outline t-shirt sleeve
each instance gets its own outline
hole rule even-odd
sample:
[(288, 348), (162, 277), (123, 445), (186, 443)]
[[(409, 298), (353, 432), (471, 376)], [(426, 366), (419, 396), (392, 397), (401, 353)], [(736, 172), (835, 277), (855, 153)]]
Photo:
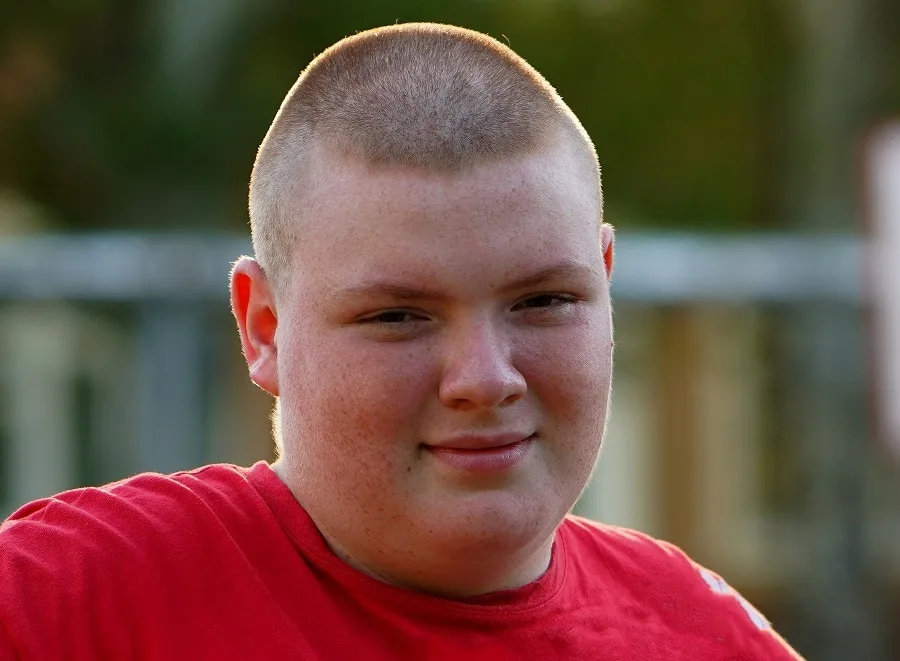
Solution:
[[(774, 630), (768, 620), (746, 599), (731, 587), (716, 573), (695, 562), (679, 547), (635, 530), (602, 524), (569, 516), (564, 529), (577, 565), (576, 571), (586, 582), (600, 576), (608, 593), (618, 592), (629, 611), (644, 614), (635, 627), (635, 638), (639, 639), (641, 628), (653, 625), (666, 631), (665, 640), (671, 658), (690, 658), (699, 661), (728, 658), (737, 661), (802, 661), (802, 657)], [(647, 620), (647, 613), (653, 613), (653, 618)]]
[(716, 573), (694, 562), (685, 556), (686, 560), (708, 591), (706, 597), (710, 607), (720, 612), (734, 638), (735, 646), (741, 649), (752, 650), (765, 659), (775, 661), (802, 661), (802, 657), (773, 629), (769, 621), (745, 598)]
[(0, 526), (0, 661), (10, 658), (85, 658), (72, 651), (82, 649), (88, 627), (100, 630), (107, 622), (112, 623), (115, 612), (113, 597), (126, 577), (114, 571), (109, 558), (124, 551), (115, 529), (102, 518), (102, 510), (78, 507), (82, 500), (101, 500), (107, 496), (98, 490), (81, 490), (27, 504)]
[(57, 637), (58, 633), (53, 626), (58, 619), (59, 585), (71, 586), (71, 582), (57, 579), (54, 570), (61, 558), (78, 552), (75, 544), (63, 545), (56, 542), (69, 541), (61, 539), (60, 528), (38, 520), (42, 513), (39, 504), (32, 504), (32, 512), (11, 518), (0, 526), (0, 660), (30, 658), (39, 652), (46, 653), (46, 642)]

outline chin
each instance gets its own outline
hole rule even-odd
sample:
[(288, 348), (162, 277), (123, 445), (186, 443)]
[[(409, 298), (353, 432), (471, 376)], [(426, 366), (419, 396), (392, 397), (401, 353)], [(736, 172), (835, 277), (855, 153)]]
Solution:
[(565, 515), (566, 509), (560, 513), (538, 499), (526, 499), (519, 495), (503, 491), (475, 493), (461, 499), (454, 508), (441, 507), (432, 520), (424, 523), (431, 531), (439, 545), (456, 547), (461, 552), (465, 546), (481, 552), (493, 549), (508, 553), (543, 543), (553, 532)]

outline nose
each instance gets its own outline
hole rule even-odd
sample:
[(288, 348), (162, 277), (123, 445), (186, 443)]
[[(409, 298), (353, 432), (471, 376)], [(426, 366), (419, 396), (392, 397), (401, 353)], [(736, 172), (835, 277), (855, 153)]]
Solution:
[(504, 333), (485, 322), (468, 329), (449, 338), (444, 371), (439, 390), (440, 400), (445, 406), (464, 409), (487, 409), (509, 405), (525, 396), (527, 386), (525, 378), (512, 363), (512, 347)]

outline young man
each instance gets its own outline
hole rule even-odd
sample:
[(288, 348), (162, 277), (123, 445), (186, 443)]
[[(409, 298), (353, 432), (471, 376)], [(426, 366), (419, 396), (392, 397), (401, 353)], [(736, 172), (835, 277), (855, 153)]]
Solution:
[(81, 489), (23, 507), (0, 532), (0, 658), (273, 659), (782, 659), (798, 659), (755, 610), (718, 578), (670, 546), (633, 532), (567, 516), (589, 478), (603, 438), (610, 389), (613, 347), (609, 279), (613, 264), (613, 230), (603, 222), (599, 170), (593, 145), (578, 121), (547, 82), (511, 50), (484, 35), (446, 26), (409, 24), (369, 31), (339, 42), (312, 62), (286, 97), (259, 151), (251, 181), (250, 212), (256, 259), (241, 258), (232, 271), (232, 303), (252, 381), (277, 398), (275, 423), (281, 458), (246, 469), (217, 465), (171, 476), (143, 475), (99, 489)]

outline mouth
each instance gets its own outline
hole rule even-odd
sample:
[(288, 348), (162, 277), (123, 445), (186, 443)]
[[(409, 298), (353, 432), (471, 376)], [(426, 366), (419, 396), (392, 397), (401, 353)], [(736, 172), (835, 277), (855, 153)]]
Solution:
[(486, 474), (509, 470), (526, 458), (537, 434), (533, 433), (523, 438), (522, 434), (513, 434), (490, 437), (465, 437), (453, 440), (441, 445), (424, 445), (425, 450), (441, 463), (451, 468), (469, 473)]

